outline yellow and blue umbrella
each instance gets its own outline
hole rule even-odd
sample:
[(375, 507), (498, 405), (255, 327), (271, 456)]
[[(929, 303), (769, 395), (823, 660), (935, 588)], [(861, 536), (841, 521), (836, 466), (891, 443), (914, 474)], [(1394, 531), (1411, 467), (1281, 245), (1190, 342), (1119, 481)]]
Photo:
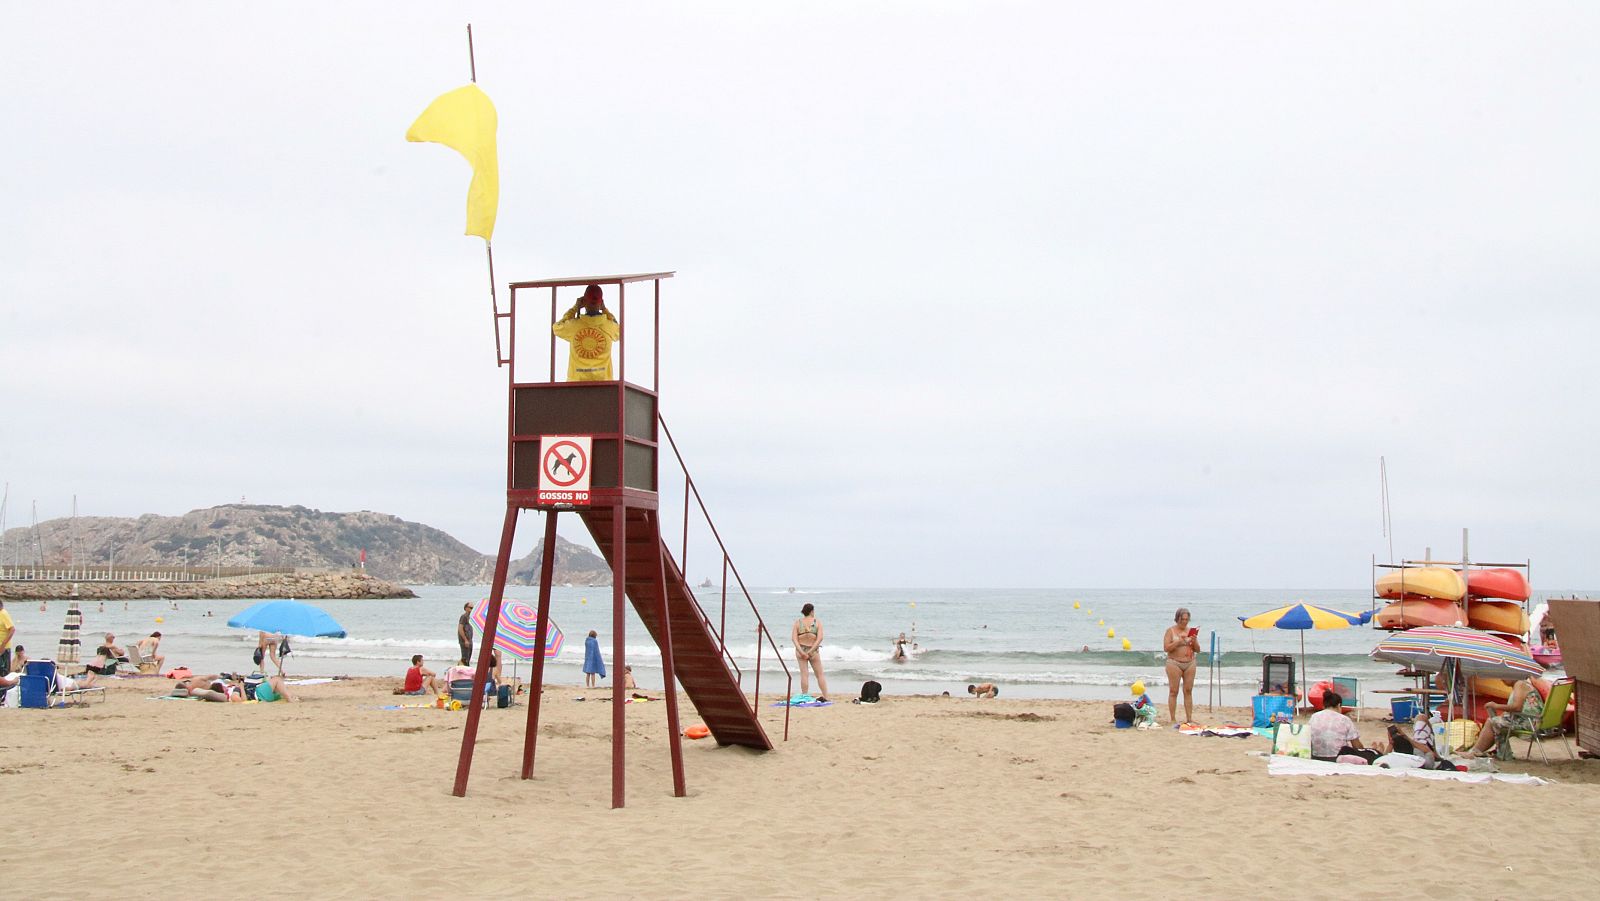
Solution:
[(1344, 629), (1365, 624), (1372, 618), (1372, 611), (1355, 614), (1314, 605), (1298, 603), (1247, 617), (1239, 617), (1242, 625), (1250, 629), (1266, 629), (1271, 628), (1301, 631), (1302, 691), (1306, 686), (1306, 657), (1303, 631), (1314, 629)]

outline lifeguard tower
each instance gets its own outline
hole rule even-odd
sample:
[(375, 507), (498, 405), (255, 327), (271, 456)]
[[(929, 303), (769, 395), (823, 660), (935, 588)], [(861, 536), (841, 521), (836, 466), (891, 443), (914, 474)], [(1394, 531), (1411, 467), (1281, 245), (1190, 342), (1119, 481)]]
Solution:
[[(539, 573), (536, 648), (546, 647), (558, 518), (573, 513), (588, 530), (612, 572), (613, 699), (612, 808), (623, 808), (627, 694), (621, 688), (625, 662), (625, 613), (628, 600), (661, 652), (674, 795), (686, 794), (677, 688), (680, 684), (717, 743), (770, 750), (773, 746), (759, 719), (761, 662), (768, 652), (790, 679), (784, 698), (792, 691), (792, 675), (727, 553), (659, 412), (661, 285), (673, 272), (581, 277), (510, 283), (508, 311), (494, 310), (497, 361), (508, 373), (506, 510), (469, 709), (453, 789), (454, 796), (465, 795), (481, 713), (490, 654), (498, 624), (518, 518), (521, 510), (544, 510), (543, 554)], [(600, 285), (618, 317), (621, 334), (613, 350), (615, 380), (572, 382), (557, 379), (557, 339), (550, 330), (561, 309), (589, 284)], [(723, 573), (719, 617), (714, 621), (695, 596), (684, 573), (691, 507), (700, 511), (720, 553)], [(532, 294), (535, 302), (548, 293), (550, 314), (542, 333), (548, 342), (548, 377), (523, 379), (517, 365), (519, 300)], [(740, 593), (757, 628), (753, 696), (746, 697), (742, 672), (727, 644), (729, 587)], [(683, 476), (682, 557), (675, 560), (663, 535), (660, 454), (668, 448)], [(520, 777), (533, 777), (545, 656), (534, 655)], [(637, 314), (649, 311), (647, 340), (651, 342), (649, 385), (629, 381), (627, 344), (645, 332), (628, 313), (631, 302)], [(783, 736), (788, 739), (788, 707), (783, 708)]]

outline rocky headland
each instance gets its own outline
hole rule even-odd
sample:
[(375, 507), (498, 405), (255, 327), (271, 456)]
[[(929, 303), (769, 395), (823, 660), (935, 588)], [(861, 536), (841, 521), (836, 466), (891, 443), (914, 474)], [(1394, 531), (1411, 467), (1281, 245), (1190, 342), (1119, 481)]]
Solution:
[[(485, 584), (492, 578), (496, 557), (476, 551), (441, 530), (374, 511), (330, 512), (303, 507), (235, 504), (194, 510), (180, 516), (92, 517), (59, 518), (7, 530), (0, 537), (0, 566), (74, 570), (102, 568), (186, 571), (211, 577), (262, 569), (311, 571), (327, 574), (351, 573), (399, 584)], [(595, 552), (557, 537), (555, 582), (585, 585), (610, 585), (610, 566)], [(528, 555), (510, 563), (511, 584), (531, 584), (536, 578), (543, 545), (541, 540)], [(180, 592), (200, 589), (155, 587), (162, 597), (186, 597)], [(367, 584), (352, 581), (340, 585), (353, 590)], [(143, 592), (149, 583), (137, 583)]]
[(0, 581), (0, 600), (121, 600), (144, 599), (194, 600), (209, 599), (379, 599), (416, 597), (415, 593), (399, 584), (356, 572), (325, 572), (321, 573), (278, 573), (247, 575), (197, 581), (154, 582), (150, 581), (109, 581), (75, 582), (64, 580), (34, 581)]

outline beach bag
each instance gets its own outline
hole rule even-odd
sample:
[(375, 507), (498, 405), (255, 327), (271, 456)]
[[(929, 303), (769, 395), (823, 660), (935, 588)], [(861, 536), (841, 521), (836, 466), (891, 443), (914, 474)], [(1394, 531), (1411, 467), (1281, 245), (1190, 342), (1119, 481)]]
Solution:
[(1117, 728), (1129, 728), (1133, 726), (1136, 716), (1136, 712), (1134, 708), (1130, 703), (1124, 702), (1119, 702), (1114, 707), (1114, 719)]
[(255, 700), (255, 695), (257, 687), (265, 682), (265, 676), (259, 673), (255, 673), (246, 677), (243, 682), (243, 688), (245, 696), (247, 700)]
[(1258, 695), (1253, 698), (1253, 717), (1252, 726), (1264, 728), (1270, 727), (1279, 722), (1292, 721), (1294, 713), (1294, 698), (1278, 695)]
[(1445, 744), (1448, 750), (1452, 752), (1460, 751), (1473, 746), (1476, 742), (1481, 730), (1479, 726), (1475, 721), (1468, 719), (1457, 719), (1451, 721), (1446, 725), (1445, 734)]
[(511, 692), (512, 686), (508, 683), (498, 686), (496, 698), (496, 705), (498, 709), (502, 709), (510, 707), (512, 702)]
[(1273, 754), (1277, 755), (1309, 759), (1311, 754), (1310, 731), (1307, 724), (1281, 723), (1275, 727), (1273, 743)]
[(880, 683), (873, 680), (865, 681), (862, 686), (859, 698), (859, 703), (877, 703), (880, 698), (882, 687)]

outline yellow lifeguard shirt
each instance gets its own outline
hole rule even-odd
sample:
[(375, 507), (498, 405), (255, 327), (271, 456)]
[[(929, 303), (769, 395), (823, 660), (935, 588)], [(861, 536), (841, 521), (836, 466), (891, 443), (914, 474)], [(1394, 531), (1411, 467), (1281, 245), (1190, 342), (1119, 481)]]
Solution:
[(569, 381), (587, 381), (612, 380), (611, 346), (620, 337), (620, 329), (616, 319), (608, 312), (598, 315), (578, 315), (570, 312), (551, 327), (554, 335), (567, 341), (570, 347), (567, 377)]

